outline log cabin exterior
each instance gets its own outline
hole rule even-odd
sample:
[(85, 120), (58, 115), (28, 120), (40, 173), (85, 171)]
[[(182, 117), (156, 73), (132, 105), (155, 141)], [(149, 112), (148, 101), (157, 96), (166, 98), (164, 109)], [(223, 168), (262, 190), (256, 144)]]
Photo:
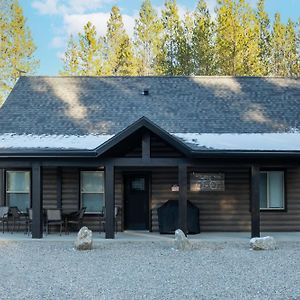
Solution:
[(54, 208), (71, 211), (88, 206), (83, 223), (98, 231), (100, 210), (105, 207), (106, 215), (105, 238), (114, 238), (115, 207), (121, 208), (121, 215), (116, 219), (118, 231), (128, 229), (158, 231), (157, 208), (170, 199), (179, 200), (179, 227), (187, 233), (187, 199), (199, 208), (200, 231), (249, 231), (253, 237), (260, 235), (260, 231), (300, 231), (300, 225), (300, 100), (300, 79), (244, 77), (21, 77), (0, 111), (0, 206), (24, 205), (33, 209), (32, 238), (41, 238), (43, 234), (43, 209)]

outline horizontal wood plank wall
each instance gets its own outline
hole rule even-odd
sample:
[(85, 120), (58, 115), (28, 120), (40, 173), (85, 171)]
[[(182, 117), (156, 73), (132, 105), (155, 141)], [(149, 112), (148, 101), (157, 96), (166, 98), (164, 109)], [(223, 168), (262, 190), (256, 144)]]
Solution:
[(178, 200), (179, 194), (178, 192), (171, 192), (171, 186), (174, 184), (178, 184), (178, 173), (177, 168), (157, 168), (152, 171), (151, 204), (150, 209), (151, 207), (151, 214), (152, 216), (151, 220), (152, 224), (152, 231), (158, 231), (158, 223), (157, 208), (167, 201), (171, 199)]
[(287, 212), (261, 212), (261, 231), (300, 231), (300, 167), (297, 168), (291, 168), (287, 170), (285, 174), (286, 178), (286, 186), (287, 208)]
[[(201, 231), (246, 231), (250, 230), (249, 195), (249, 170), (227, 169), (222, 171), (225, 172), (226, 188), (225, 192), (188, 192), (188, 199), (200, 209), (200, 214), (199, 219)], [(171, 192), (171, 186), (177, 183), (177, 168), (162, 168), (152, 171), (152, 227), (153, 231), (158, 231), (158, 227), (157, 208), (170, 199), (178, 199), (178, 192)], [(202, 169), (198, 172), (222, 172), (219, 170), (204, 170)], [(189, 173), (193, 170), (189, 168)]]
[(151, 157), (182, 157), (182, 154), (173, 147), (167, 144), (167, 143), (157, 136), (152, 134), (150, 137), (151, 145)]
[(225, 191), (219, 192), (189, 192), (188, 199), (200, 209), (199, 219), (200, 225), (200, 230), (205, 232), (216, 231), (222, 232), (227, 231), (250, 231), (251, 222), (249, 209), (250, 189), (250, 175), (248, 169), (238, 169), (228, 169), (208, 169), (207, 170), (201, 169), (189, 169), (190, 172), (194, 171), (204, 173), (225, 173)]
[(42, 172), (42, 177), (43, 197), (43, 208), (46, 209), (52, 209), (57, 208), (57, 187), (56, 168), (43, 168)]
[(79, 170), (76, 168), (63, 168), (62, 171), (62, 210), (66, 212), (70, 212), (78, 210), (79, 206), (79, 186), (80, 182), (79, 177)]

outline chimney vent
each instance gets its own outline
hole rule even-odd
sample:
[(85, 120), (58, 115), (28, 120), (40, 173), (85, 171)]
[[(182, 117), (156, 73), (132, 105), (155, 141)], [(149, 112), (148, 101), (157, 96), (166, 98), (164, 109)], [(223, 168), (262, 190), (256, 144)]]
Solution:
[(142, 93), (142, 95), (147, 96), (149, 95), (149, 90), (148, 89), (144, 89)]

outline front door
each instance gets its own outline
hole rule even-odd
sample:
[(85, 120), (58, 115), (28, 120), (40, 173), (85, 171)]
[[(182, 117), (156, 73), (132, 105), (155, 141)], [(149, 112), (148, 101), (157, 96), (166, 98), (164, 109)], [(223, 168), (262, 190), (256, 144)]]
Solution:
[(127, 174), (124, 179), (125, 187), (125, 193), (124, 198), (125, 202), (124, 209), (125, 229), (134, 230), (149, 230), (149, 179), (148, 175), (138, 174)]

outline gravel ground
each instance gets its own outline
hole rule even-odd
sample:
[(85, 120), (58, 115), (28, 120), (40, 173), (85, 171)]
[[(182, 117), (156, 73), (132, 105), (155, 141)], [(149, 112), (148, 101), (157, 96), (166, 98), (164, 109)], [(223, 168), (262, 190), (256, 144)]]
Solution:
[(213, 243), (197, 244), (193, 250), (183, 252), (172, 249), (172, 244), (165, 242), (98, 242), (92, 251), (79, 252), (73, 249), (73, 244), (69, 242), (30, 241), (18, 242), (0, 241), (0, 299), (124, 299), (128, 300), (141, 299), (247, 299), (255, 300), (274, 299), (300, 299), (300, 243), (291, 243), (279, 245), (279, 249), (272, 251), (250, 251), (247, 244)]

